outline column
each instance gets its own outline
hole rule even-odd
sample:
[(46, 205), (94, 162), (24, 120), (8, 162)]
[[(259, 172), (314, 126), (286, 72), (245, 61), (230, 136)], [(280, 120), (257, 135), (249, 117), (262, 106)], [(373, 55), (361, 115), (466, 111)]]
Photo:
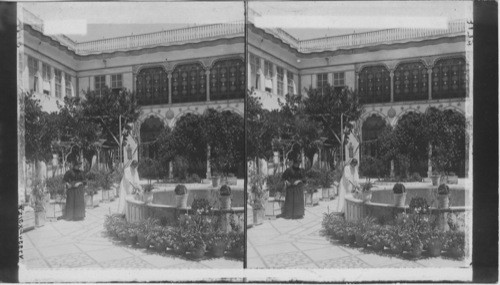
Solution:
[(359, 82), (358, 84), (359, 80), (359, 72), (355, 71), (355, 76), (354, 89), (357, 90), (358, 90), (359, 87), (358, 86)]
[(66, 73), (62, 71), (61, 72), (61, 98), (65, 98), (67, 96), (66, 92), (65, 77)]
[(283, 81), (284, 95), (288, 94), (288, 72), (285, 68), (284, 71), (284, 76)]
[(50, 95), (51, 97), (55, 97), (55, 71), (54, 67), (50, 66), (50, 73), (51, 71), (50, 78)]
[(135, 94), (136, 92), (136, 74), (133, 70), (132, 75), (132, 90)]
[(210, 157), (210, 151), (211, 153), (210, 145), (207, 145), (207, 170), (206, 175), (207, 179), (211, 179), (212, 178), (211, 174)]
[(327, 81), (329, 85), (333, 86), (333, 73), (329, 72), (327, 74)]
[(391, 70), (390, 73), (390, 101), (391, 103), (394, 102), (394, 85), (393, 87), (394, 83), (394, 71)]
[(168, 175), (169, 179), (173, 179), (173, 163), (171, 160), (169, 163), (169, 171)]
[(250, 55), (248, 56), (247, 69), (246, 67), (247, 73), (247, 88), (249, 89), (251, 88), (253, 83), (251, 81), (251, 70)]
[(430, 66), (427, 71), (428, 75), (428, 99), (431, 100), (432, 100), (432, 69)]
[(273, 63), (272, 66), (272, 74), (273, 72), (272, 81), (272, 93), (277, 94), (278, 94), (277, 89), (277, 68), (276, 64)]
[(206, 101), (209, 102), (210, 100), (210, 70), (206, 70), (208, 71), (205, 71), (206, 79)]
[(172, 73), (170, 72), (169, 71), (167, 75), (168, 81), (168, 104), (172, 104)]
[(260, 58), (260, 62), (259, 73), (260, 73), (259, 78), (259, 90), (264, 91), (265, 91), (265, 75), (263, 71), (264, 71), (264, 62), (265, 62), (263, 58)]
[(432, 176), (432, 171), (433, 171), (432, 167), (432, 163), (431, 159), (432, 155), (432, 146), (429, 142), (428, 149), (429, 147), (428, 156), (428, 172), (427, 174), (429, 178)]
[(298, 74), (298, 82), (293, 85), (296, 85), (298, 87), (298, 91), (297, 89), (293, 90), (296, 91), (293, 93), (297, 94), (301, 94), (302, 90), (301, 89), (302, 84), (301, 80), (301, 76), (302, 75)]

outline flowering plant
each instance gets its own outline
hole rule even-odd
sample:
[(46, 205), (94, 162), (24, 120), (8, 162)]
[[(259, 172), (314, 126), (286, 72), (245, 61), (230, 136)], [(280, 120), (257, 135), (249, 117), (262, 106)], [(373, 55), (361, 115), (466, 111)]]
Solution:
[(221, 196), (230, 196), (231, 194), (231, 188), (227, 185), (223, 185), (220, 189), (219, 191)]
[(211, 212), (212, 207), (207, 199), (203, 198), (195, 198), (192, 203), (191, 205), (191, 209), (199, 214), (207, 214)]
[(410, 200), (409, 208), (410, 212), (410, 213), (423, 214), (427, 214), (429, 211), (429, 206), (426, 199), (421, 197), (415, 197)]
[(444, 184), (439, 185), (437, 191), (438, 191), (438, 195), (448, 195), (450, 191), (449, 186), (443, 183)]

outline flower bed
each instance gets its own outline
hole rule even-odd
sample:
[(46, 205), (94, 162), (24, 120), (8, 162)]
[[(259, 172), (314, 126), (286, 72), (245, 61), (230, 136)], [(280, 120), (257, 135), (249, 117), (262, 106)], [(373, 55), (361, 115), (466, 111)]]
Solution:
[(221, 228), (219, 220), (224, 216), (213, 215), (209, 210), (199, 209), (193, 215), (182, 215), (174, 222), (170, 222), (164, 219), (149, 218), (139, 222), (127, 222), (122, 216), (116, 215), (107, 216), (104, 225), (106, 230), (109, 235), (126, 243), (131, 246), (145, 248), (162, 253), (167, 253), (181, 255), (190, 257), (194, 259), (199, 259), (204, 257), (206, 253), (213, 257), (230, 256), (242, 260), (244, 256), (244, 234), (241, 227), (232, 222), (230, 231)]
[(377, 223), (375, 218), (369, 216), (355, 221), (347, 221), (342, 217), (334, 213), (324, 214), (322, 225), (322, 234), (333, 240), (338, 240), (344, 243), (359, 247), (367, 248), (377, 252), (382, 252), (396, 255), (409, 256), (413, 258), (419, 258), (424, 255), (436, 257), (442, 254), (453, 258), (460, 259), (464, 257), (467, 251), (465, 244), (465, 227), (463, 222), (452, 220), (447, 220), (450, 230), (444, 231), (440, 231), (438, 228), (439, 215), (434, 215), (417, 211), (417, 209), (413, 209), (412, 213), (398, 213), (395, 218), (388, 223)]

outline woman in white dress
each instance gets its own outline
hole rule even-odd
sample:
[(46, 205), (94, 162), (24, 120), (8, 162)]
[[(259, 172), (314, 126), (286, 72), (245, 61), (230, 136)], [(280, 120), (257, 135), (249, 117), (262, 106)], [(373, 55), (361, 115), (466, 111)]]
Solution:
[(141, 189), (139, 177), (137, 169), (138, 163), (136, 160), (133, 160), (129, 167), (125, 168), (124, 171), (123, 177), (121, 181), (120, 186), (118, 209), (118, 214), (125, 214), (126, 208), (125, 206), (126, 202), (125, 203), (126, 196), (133, 194), (136, 191), (140, 191)]
[(337, 212), (344, 213), (345, 209), (345, 197), (346, 193), (351, 193), (354, 187), (359, 187), (359, 176), (357, 170), (357, 163), (358, 165), (357, 159), (352, 159), (349, 165), (345, 166), (342, 177), (340, 181), (338, 193), (338, 197)]

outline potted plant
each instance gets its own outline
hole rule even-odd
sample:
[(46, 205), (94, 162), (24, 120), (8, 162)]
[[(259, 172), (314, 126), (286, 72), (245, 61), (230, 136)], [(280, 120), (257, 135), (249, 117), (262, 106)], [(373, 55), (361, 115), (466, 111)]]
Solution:
[(93, 208), (98, 206), (99, 204), (99, 199), (95, 198), (94, 196), (96, 195), (101, 184), (99, 180), (101, 179), (102, 173), (92, 171), (87, 173), (86, 177), (87, 181), (87, 185), (85, 189), (85, 204), (86, 208)]
[(151, 203), (153, 196), (152, 189), (153, 191), (152, 179), (158, 179), (158, 170), (160, 169), (160, 165), (155, 159), (149, 158), (145, 158), (147, 159), (142, 159), (139, 163), (137, 170), (140, 176), (147, 179), (147, 184), (144, 186), (142, 195), (141, 200), (146, 203)]
[(320, 175), (321, 177), (319, 170), (312, 168), (306, 174), (305, 198), (304, 200), (305, 204), (305, 206), (314, 206), (319, 204), (319, 198), (320, 192), (319, 194), (318, 188), (320, 188)]
[(370, 181), (370, 179), (367, 179), (369, 180), (365, 183), (361, 185), (361, 198), (364, 203), (370, 202), (372, 197), (372, 193), (371, 189), (375, 187)]
[(445, 184), (440, 184), (437, 190), (438, 194), (438, 208), (441, 209), (445, 209), (449, 208), (449, 195), (450, 191), (449, 186)]
[(42, 180), (38, 178), (35, 178), (32, 185), (32, 193), (34, 206), (35, 216), (35, 226), (40, 227), (45, 225), (46, 215), (45, 210), (46, 212), (46, 207), (48, 198), (45, 192), (44, 186)]
[[(284, 205), (283, 192), (284, 194), (284, 183), (281, 177), (281, 173), (278, 173), (267, 176), (266, 180), (267, 190), (268, 188), (269, 198), (265, 206), (266, 216), (272, 217), (276, 217), (282, 213), (282, 208)], [(263, 180), (259, 183), (263, 185)]]
[(153, 194), (152, 189), (153, 191), (154, 187), (153, 185), (148, 183), (149, 184), (144, 185), (143, 190), (142, 197), (142, 201), (146, 203), (147, 204), (152, 203), (153, 199)]
[(330, 194), (332, 191), (333, 176), (331, 172), (326, 169), (321, 169), (321, 172), (320, 179), (319, 183), (322, 188), (322, 200), (330, 200), (331, 195)]
[(230, 210), (231, 208), (231, 188), (227, 185), (222, 185), (219, 191), (220, 196), (221, 208), (223, 210)]
[(465, 233), (464, 231), (456, 230), (452, 230), (454, 231), (450, 231), (446, 232), (446, 248), (449, 255), (456, 258), (462, 258), (465, 254)]
[(101, 183), (100, 187), (102, 188), (102, 201), (107, 202), (114, 200), (114, 189), (112, 188), (113, 184), (113, 174), (110, 172), (106, 173), (104, 173), (102, 178), (100, 182)]
[(438, 186), (440, 179), (441, 176), (439, 172), (435, 170), (433, 171), (432, 172), (432, 173), (431, 177), (430, 177), (432, 181), (432, 185), (434, 186)]
[(447, 176), (447, 183), (450, 184), (458, 184), (458, 176), (453, 172), (449, 172)]
[(220, 177), (218, 173), (214, 172), (214, 174), (212, 174), (212, 185), (214, 188), (218, 187), (220, 181)]
[(405, 206), (406, 194), (406, 190), (405, 186), (401, 183), (397, 182), (393, 187), (393, 191), (394, 203), (396, 207), (403, 207)]
[(207, 244), (210, 249), (210, 252), (212, 256), (217, 257), (221, 257), (223, 256), (225, 251), (228, 244), (228, 238), (227, 234), (221, 231), (215, 231), (210, 234), (207, 238)]
[(66, 203), (65, 199), (66, 195), (65, 183), (63, 181), (63, 175), (47, 178), (45, 182), (47, 191), (50, 193), (50, 201), (46, 210), (46, 218), (52, 219), (56, 219), (64, 216), (65, 205)]
[(176, 207), (179, 209), (185, 209), (187, 208), (188, 192), (186, 186), (182, 184), (180, 184), (176, 186), (174, 190), (176, 197)]
[(429, 256), (436, 257), (441, 255), (441, 251), (443, 247), (444, 235), (445, 234), (441, 231), (429, 231), (426, 236), (426, 240), (427, 252)]

